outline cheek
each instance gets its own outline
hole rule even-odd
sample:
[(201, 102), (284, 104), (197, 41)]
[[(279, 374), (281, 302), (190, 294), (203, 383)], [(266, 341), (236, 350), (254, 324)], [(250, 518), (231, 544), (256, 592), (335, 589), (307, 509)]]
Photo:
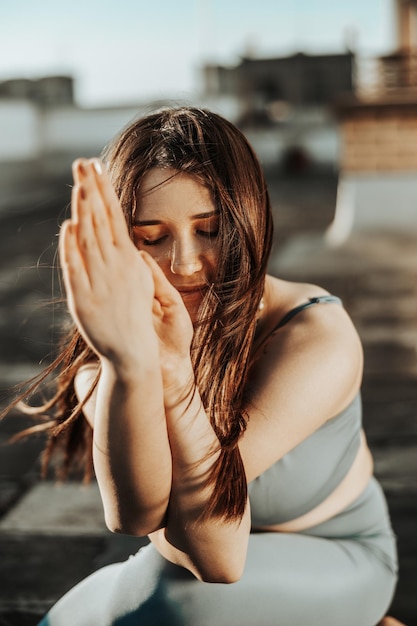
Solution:
[(158, 255), (152, 255), (152, 256), (159, 266), (163, 272), (166, 278), (171, 282), (172, 273), (171, 272), (171, 262), (169, 258), (167, 257), (161, 257), (161, 255), (156, 254)]
[[(169, 258), (161, 258), (160, 255), (154, 255), (150, 253), (154, 260), (155, 260), (159, 267), (162, 271), (167, 280), (172, 284), (173, 277), (171, 269), (171, 262)], [(145, 251), (148, 252), (147, 248)]]
[(214, 247), (205, 253), (206, 261), (208, 264), (213, 270), (217, 268), (219, 261), (219, 254), (217, 248), (218, 247)]
[(140, 238), (134, 236), (132, 238), (136, 248), (141, 251), (146, 251), (162, 268), (162, 265), (170, 264), (171, 254), (171, 247), (169, 244), (165, 245), (149, 246), (151, 245), (144, 245)]

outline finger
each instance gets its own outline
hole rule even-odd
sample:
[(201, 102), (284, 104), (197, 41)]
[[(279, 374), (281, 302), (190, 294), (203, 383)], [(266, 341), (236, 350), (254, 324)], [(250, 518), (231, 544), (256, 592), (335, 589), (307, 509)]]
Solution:
[(83, 178), (86, 176), (86, 172), (85, 168), (88, 161), (83, 158), (79, 158), (74, 160), (72, 164), (72, 173), (75, 184), (83, 182)]
[(79, 219), (78, 204), (78, 199), (80, 191), (79, 188), (79, 184), (74, 184), (72, 188), (71, 195), (71, 219), (74, 224), (78, 224)]
[(74, 224), (69, 220), (63, 223), (61, 228), (59, 240), (59, 248), (60, 260), (67, 297), (72, 301), (79, 297), (84, 297), (90, 291), (90, 285), (78, 247), (76, 237)]
[(139, 253), (152, 272), (155, 289), (155, 298), (158, 299), (162, 306), (170, 306), (179, 304), (183, 305), (183, 301), (177, 289), (171, 284), (158, 264), (146, 251), (140, 251)]
[(90, 196), (88, 190), (83, 186), (77, 186), (78, 192), (75, 198), (75, 202), (78, 208), (78, 224), (75, 224), (76, 246), (81, 257), (91, 285), (96, 285), (102, 280), (105, 267), (103, 256), (93, 220), (93, 212), (92, 205), (95, 201)]
[(75, 160), (72, 164), (72, 172), (74, 183), (72, 190), (71, 212), (71, 216), (74, 223), (78, 223), (78, 206), (76, 201), (78, 193), (78, 189), (80, 185), (82, 185), (85, 180), (86, 176), (86, 159), (80, 159)]
[(110, 255), (114, 252), (114, 239), (112, 231), (107, 208), (99, 189), (90, 162), (81, 163), (82, 168), (81, 183), (84, 190), (84, 201), (90, 213), (90, 220), (93, 226), (95, 237), (103, 259), (108, 259)]
[(103, 163), (98, 159), (91, 159), (90, 166), (96, 181), (97, 187), (105, 205), (115, 245), (123, 245), (130, 241), (126, 220), (118, 197), (111, 182), (108, 174), (104, 167)]
[(66, 293), (68, 310), (72, 317), (75, 324), (87, 343), (89, 343), (87, 335), (84, 334), (82, 320), (86, 314), (85, 307), (87, 304), (87, 316), (88, 314), (88, 304), (91, 299), (91, 292), (90, 285), (77, 244), (76, 231), (76, 226), (69, 220), (63, 223), (61, 230), (59, 244), (61, 265)]
[(73, 221), (79, 222), (79, 205), (77, 201), (77, 187), (81, 187), (85, 192), (84, 196), (87, 196), (89, 210), (91, 211), (91, 217), (96, 237), (103, 259), (107, 259), (114, 249), (114, 240), (109, 219), (108, 211), (99, 189), (92, 165), (92, 161), (85, 159), (78, 159), (73, 162), (73, 175), (75, 185), (73, 191)]

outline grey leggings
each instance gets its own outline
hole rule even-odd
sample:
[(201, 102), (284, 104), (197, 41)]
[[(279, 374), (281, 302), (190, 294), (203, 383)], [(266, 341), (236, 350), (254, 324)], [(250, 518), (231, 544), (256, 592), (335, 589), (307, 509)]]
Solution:
[(376, 480), (372, 479), (364, 493), (344, 511), (331, 520), (301, 533), (256, 533), (251, 535), (245, 572), (240, 581), (233, 584), (212, 584), (199, 582), (187, 571), (166, 561), (150, 544), (123, 563), (113, 564), (96, 572), (76, 586), (58, 602), (41, 622), (42, 626), (296, 626), (375, 626), (389, 608), (395, 588), (397, 567), (395, 542), (382, 490)]

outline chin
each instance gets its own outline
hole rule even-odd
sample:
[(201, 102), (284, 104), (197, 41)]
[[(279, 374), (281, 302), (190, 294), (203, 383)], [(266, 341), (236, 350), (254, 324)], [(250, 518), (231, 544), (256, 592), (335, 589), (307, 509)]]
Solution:
[(192, 321), (195, 322), (198, 316), (198, 312), (203, 299), (199, 293), (198, 294), (194, 293), (190, 294), (182, 293), (181, 296)]

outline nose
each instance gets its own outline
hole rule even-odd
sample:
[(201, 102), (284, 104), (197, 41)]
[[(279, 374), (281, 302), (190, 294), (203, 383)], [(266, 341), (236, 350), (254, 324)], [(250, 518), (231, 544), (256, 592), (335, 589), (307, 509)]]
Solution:
[(202, 270), (203, 268), (203, 264), (201, 251), (195, 243), (184, 241), (174, 241), (172, 245), (171, 256), (171, 272), (177, 275), (190, 276)]

